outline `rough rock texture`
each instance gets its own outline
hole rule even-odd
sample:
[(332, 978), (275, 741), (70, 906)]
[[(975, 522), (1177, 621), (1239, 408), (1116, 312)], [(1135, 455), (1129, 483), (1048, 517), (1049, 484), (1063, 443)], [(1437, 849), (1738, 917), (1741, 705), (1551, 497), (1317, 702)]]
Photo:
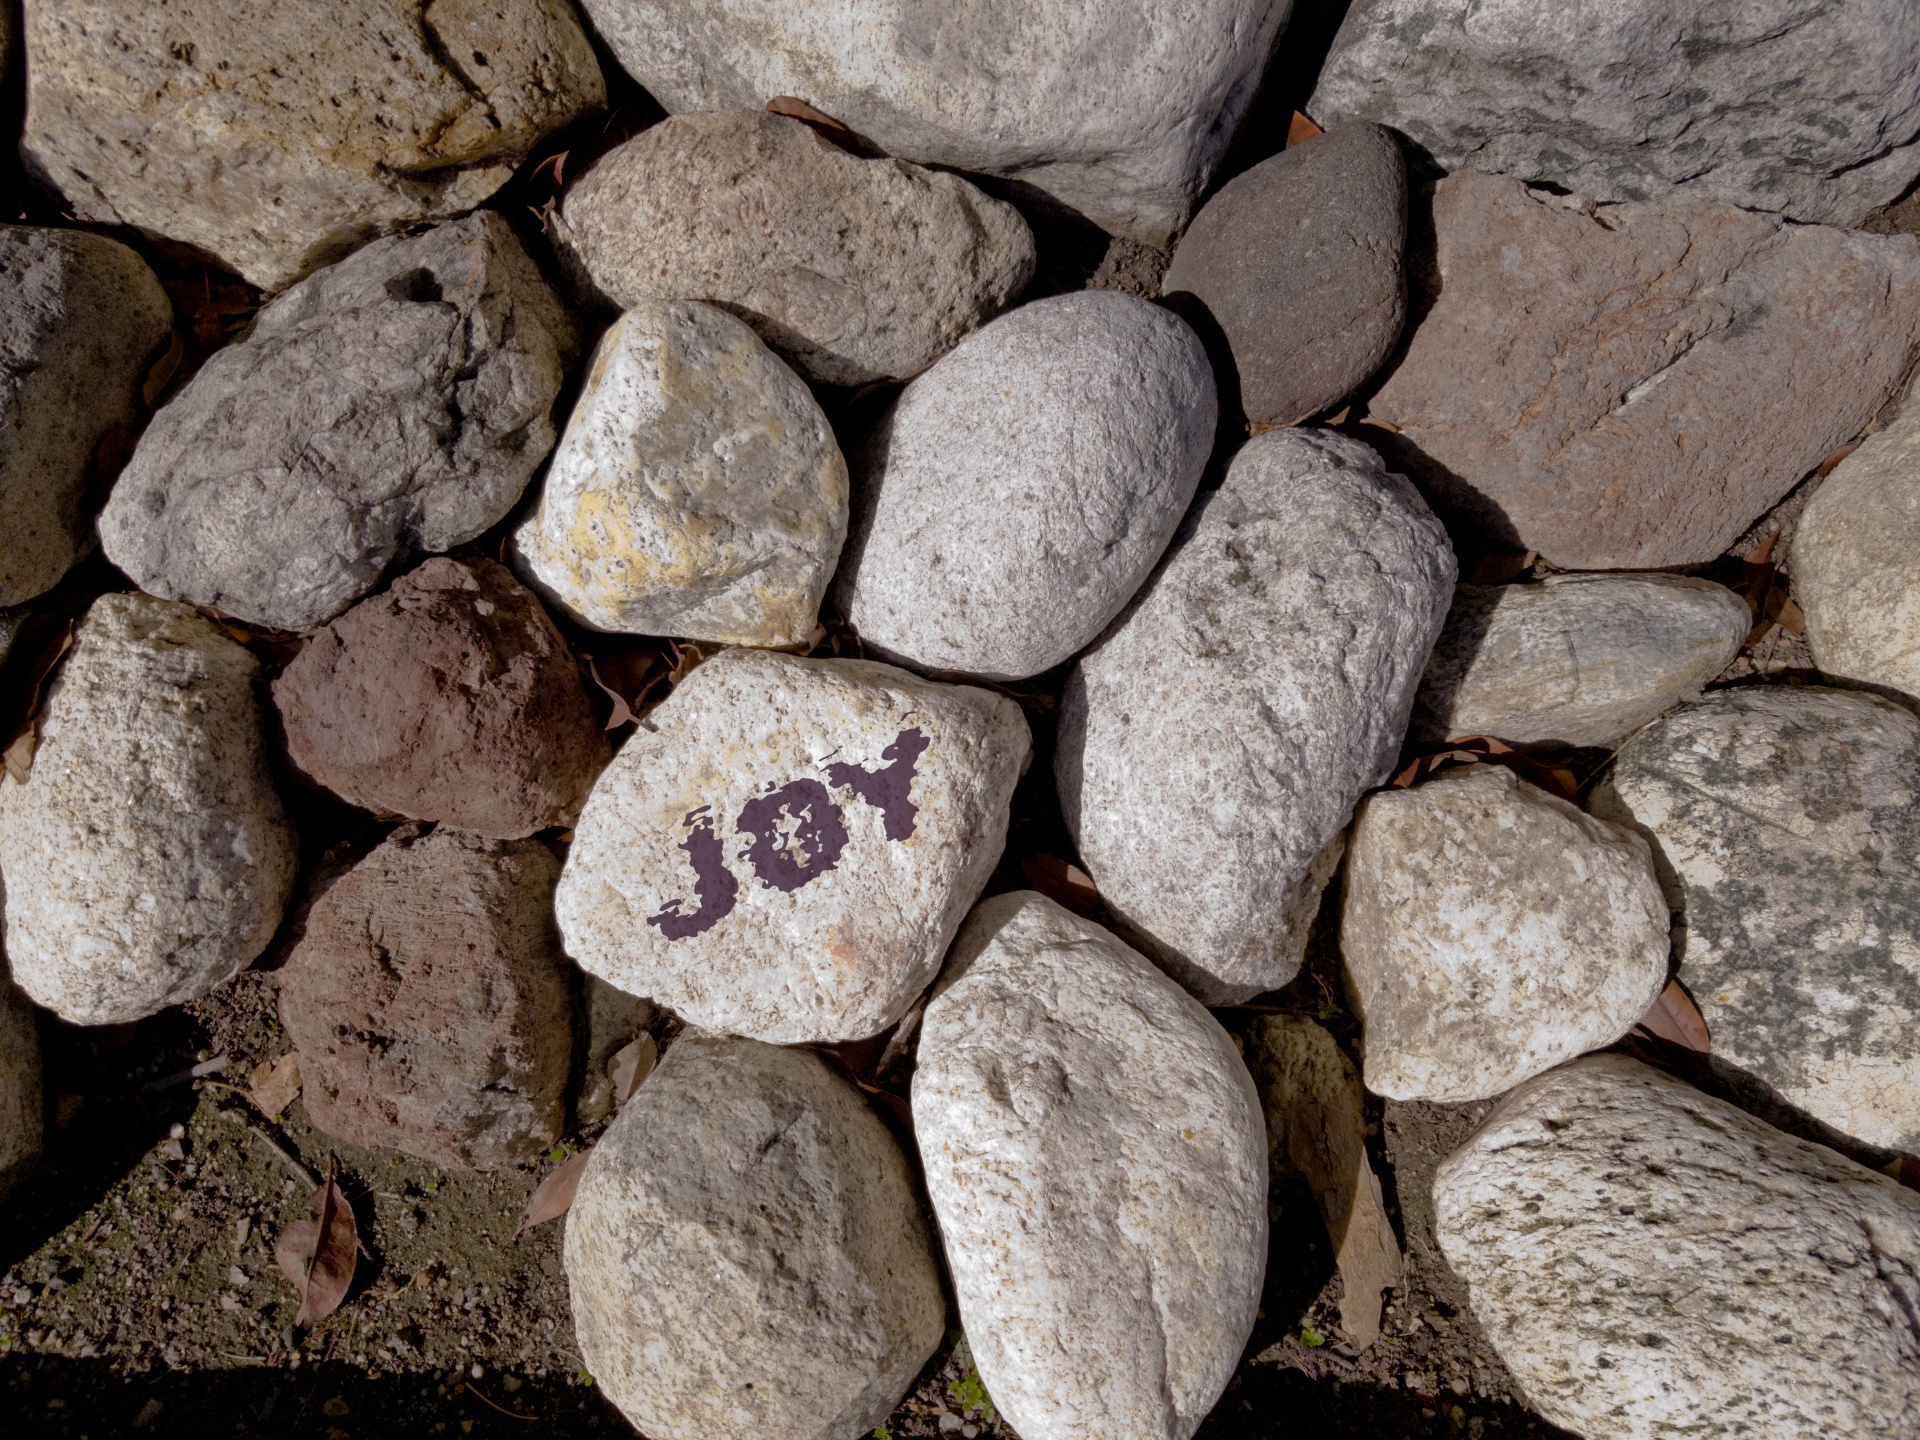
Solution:
[(569, 951), (584, 969), (632, 993), (651, 997), (695, 1024), (782, 1044), (872, 1036), (900, 1017), (933, 977), (951, 938), (1000, 858), (1013, 786), (1028, 760), (1030, 736), (1016, 704), (984, 690), (928, 682), (883, 664), (728, 650), (697, 668), (629, 740), (594, 787), (578, 825), (556, 903)]
[(704, 303), (642, 301), (620, 318), (601, 342), (535, 508), (514, 535), (516, 563), (541, 592), (591, 628), (755, 645), (797, 644), (810, 634), (847, 531), (847, 469), (828, 422), (806, 385), (739, 320)]
[(130, 225), (208, 250), (264, 290), (278, 290), (377, 235), (471, 210), (504, 184), (539, 138), (605, 102), (604, 85), (591, 48), (567, 0), (353, 0), (323, 7), (260, 5), (249, 0), (27, 0), (25, 30), (31, 70), (23, 154), (85, 221)]
[(960, 177), (891, 159), (858, 159), (796, 119), (749, 110), (674, 116), (612, 150), (569, 188), (551, 224), (558, 254), (584, 288), (626, 309), (644, 300), (702, 299), (733, 312), (808, 379), (844, 386), (912, 377), (1008, 304), (1025, 288), (1034, 268), (1034, 239), (1017, 209), (986, 196)]
[(258, 696), (259, 666), (251, 654), (190, 608), (137, 594), (109, 594), (95, 601), (42, 708), (40, 738), (27, 781), (0, 777), (0, 876), (6, 885), (4, 945), (17, 983), (37, 1003), (76, 1025), (132, 1022), (211, 991), (256, 958), (271, 939), (292, 888), (299, 844), (271, 782)]
[(210, 606), (262, 625), (298, 631), (326, 622), (375, 586), (390, 566), (412, 554), (440, 552), (480, 534), (510, 511), (554, 441), (551, 409), (580, 345), (575, 323), (499, 215), (485, 211), (412, 237), (378, 241), (291, 289), (261, 312), (248, 339), (219, 351), (151, 422), (100, 518), (100, 534), (108, 556), (149, 592)]
[(1483, 5), (1477, 0), (1356, 0), (1345, 17), (1308, 107), (1321, 124), (1364, 117), (1401, 130), (1444, 168), (1469, 166), (1613, 200), (1642, 200), (1676, 192), (1848, 227), (1905, 191), (1920, 163), (1920, 13), (1906, 0), (1855, 0), (1835, 6), (1800, 0), (1711, 0), (1679, 7), (1656, 0), (1618, 0), (1577, 6)]
[(6, 978), (4, 964), (0, 962), (0, 1204), (4, 1204), (11, 1191), (37, 1164), (43, 1147), (43, 1106), (41, 1054), (35, 1013), (30, 1003)]
[(1132, 0), (1090, 7), (1067, 0), (930, 9), (920, 0), (821, 0), (799, 7), (782, 0), (585, 0), (584, 9), (620, 64), (671, 112), (757, 107), (776, 95), (795, 95), (887, 151), (911, 161), (1005, 177), (1118, 235), (1162, 246), (1197, 201), (1256, 90), (1277, 34), (1292, 8), (1288, 0)]
[(1491, 1098), (1573, 1056), (1610, 1044), (1631, 1029), (1663, 990), (1668, 974), (1670, 915), (1644, 838), (1594, 818), (1499, 766), (1479, 765), (1439, 776), (1416, 788), (1378, 792), (1360, 806), (1349, 846), (1339, 944), (1356, 1006), (1365, 1024), (1364, 1073), (1368, 1090), (1399, 1100), (1466, 1101)]
[(0, 605), (14, 605), (50, 589), (91, 545), (93, 512), (100, 499), (97, 455), (111, 431), (129, 439), (139, 414), (141, 384), (157, 348), (164, 344), (172, 323), (172, 308), (156, 277), (135, 252), (113, 241), (81, 231), (0, 226)]
[(0, 610), (0, 666), (4, 666), (14, 646), (23, 632), (31, 612), (25, 607)]
[(628, 994), (589, 974), (583, 987), (582, 1004), (585, 1019), (586, 1053), (580, 1088), (575, 1101), (575, 1112), (580, 1125), (596, 1123), (614, 1112), (619, 1099), (607, 1070), (608, 1062), (619, 1052), (645, 1035), (659, 1012), (650, 1000)]
[(1534, 550), (1567, 569), (1663, 568), (1710, 561), (1833, 449), (1852, 439), (1896, 390), (1920, 333), (1920, 239), (1802, 227), (1713, 203), (1621, 204), (1585, 214), (1577, 202), (1530, 192), (1517, 181), (1465, 171), (1440, 182), (1433, 199), (1440, 290), (1397, 368), (1370, 402), (1371, 415), (1389, 422), (1439, 470), (1423, 478), (1441, 505), (1503, 541)]
[(564, 1257), (581, 1354), (597, 1383), (639, 1431), (662, 1440), (757, 1434), (804, 1440), (858, 1440), (891, 1412), (942, 1339), (946, 1311), (929, 1233), (900, 1146), (859, 1094), (812, 1053), (687, 1031), (593, 1149), (566, 1221)]
[(1083, 291), (1034, 302), (986, 326), (908, 387), (859, 458), (853, 528), (834, 598), (871, 650), (919, 666), (1009, 680), (1032, 676), (1069, 658), (1093, 639), (1139, 589), (1185, 513), (1210, 453), (1218, 408), (1205, 347), (1186, 324), (1166, 310), (1115, 291)]
[(1568, 575), (1552, 575), (1539, 583), (1498, 586), (1460, 585), (1416, 698), (1410, 734), (1422, 742), (1489, 734), (1517, 744), (1555, 741), (1577, 746), (1605, 746), (1619, 741), (1675, 703), (1694, 698), (1737, 655), (1754, 621), (1746, 603), (1730, 590), (1708, 581), (1669, 575)]
[(1540, 1077), (1513, 1094), (1440, 1170), (1433, 1185), (1439, 1238), (1449, 1264), (1469, 1283), (1472, 1311), (1536, 1408), (1551, 1422), (1593, 1440), (1650, 1440), (1654, 1437), (1763, 1435), (1788, 1440), (1904, 1436), (1920, 1430), (1920, 1336), (1914, 1320), (1920, 1283), (1920, 1195), (1831, 1151), (1781, 1132), (1625, 1056), (1595, 1056)]
[(352, 1144), (399, 1149), (443, 1166), (487, 1168), (531, 1160), (562, 1136), (572, 1039), (570, 972), (550, 907), (561, 864), (537, 840), (496, 841), (444, 827), (399, 829), (319, 898), (307, 916), (304, 937), (281, 971), (280, 1015), (301, 1057), (304, 1105), (315, 1127)]
[(1634, 825), (1652, 838), (1682, 935), (1676, 935), (1680, 972), (1707, 1021), (1715, 1055), (1754, 1073), (1793, 1105), (1870, 1144), (1920, 1151), (1920, 967), (1920, 810), (1920, 722), (1892, 703), (1867, 695), (1808, 688), (1759, 687), (1722, 690), (1651, 725), (1626, 746), (1589, 801), (1595, 814)]
[(1184, 313), (1187, 295), (1212, 322), (1202, 332), (1224, 342), (1225, 362), (1237, 376), (1240, 407), (1250, 422), (1290, 425), (1337, 404), (1371, 376), (1393, 351), (1407, 313), (1403, 257), (1408, 226), (1405, 164), (1393, 135), (1374, 124), (1347, 125), (1273, 156), (1228, 182), (1199, 212), (1180, 243), (1162, 282), (1162, 293)]
[(495, 838), (513, 838), (573, 822), (611, 752), (568, 647), (533, 595), (493, 560), (432, 558), (379, 595), (362, 602), (312, 638), (272, 686), (291, 758), (302, 770), (353, 804), (418, 820), (439, 821)]
[(1201, 1007), (1137, 953), (1097, 926), (1031, 891), (990, 898), (968, 918), (922, 1023), (912, 1097), (915, 1134), (975, 1363), (995, 1405), (1026, 1440), (1106, 1435), (1187, 1440), (1221, 1395), (1254, 1323), (1265, 1269), (1267, 1156), (1259, 1098), (1231, 1039)]
[(1151, 585), (1071, 673), (1063, 698), (1056, 775), (1063, 812), (1086, 865), (1124, 934), (1208, 1004), (1232, 1003), (1286, 983), (1296, 973), (1319, 897), (1340, 856), (1343, 832), (1359, 795), (1386, 779), (1400, 747), (1418, 678), (1444, 618), (1457, 568), (1442, 529), (1406, 479), (1386, 472), (1365, 444), (1322, 431), (1265, 432), (1242, 447), (1219, 488), (1197, 506)]

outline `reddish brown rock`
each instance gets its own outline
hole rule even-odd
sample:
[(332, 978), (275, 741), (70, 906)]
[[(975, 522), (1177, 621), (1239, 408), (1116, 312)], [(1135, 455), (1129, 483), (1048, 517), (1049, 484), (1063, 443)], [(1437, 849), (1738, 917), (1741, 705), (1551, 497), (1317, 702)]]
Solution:
[(561, 1136), (572, 1045), (570, 972), (551, 910), (560, 862), (537, 840), (498, 841), (443, 827), (429, 833), (411, 825), (397, 831), (313, 904), (303, 938), (281, 973), (281, 1017), (301, 1056), (305, 1107), (316, 1127), (349, 1143), (396, 1148), (443, 1166), (483, 1168), (527, 1160)]
[(572, 823), (610, 753), (567, 645), (532, 594), (491, 559), (434, 558), (319, 631), (273, 686), (291, 755), (303, 771), (354, 804), (423, 821), (439, 821), (496, 838), (521, 838), (543, 828)]

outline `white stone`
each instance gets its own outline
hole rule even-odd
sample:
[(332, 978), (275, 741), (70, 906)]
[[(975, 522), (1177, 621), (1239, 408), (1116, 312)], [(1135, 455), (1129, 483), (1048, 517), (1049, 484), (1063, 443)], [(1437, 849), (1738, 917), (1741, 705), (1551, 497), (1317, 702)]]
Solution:
[(988, 691), (931, 682), (874, 661), (808, 659), (743, 649), (726, 651), (698, 667), (631, 737), (596, 783), (579, 821), (555, 903), (567, 950), (583, 968), (625, 991), (652, 998), (697, 1025), (777, 1043), (831, 1042), (871, 1036), (898, 1020), (934, 976), (950, 940), (1001, 857), (1013, 788), (1028, 759), (1030, 739), (1017, 705)]
[(16, 982), (34, 1001), (75, 1025), (132, 1022), (209, 992), (254, 960), (269, 943), (292, 888), (299, 842), (271, 782), (259, 697), (260, 666), (250, 653), (188, 607), (136, 594), (109, 594), (94, 602), (44, 706), (29, 779), (0, 778), (0, 878), (5, 881), (5, 946)]
[(582, 623), (597, 629), (762, 646), (800, 643), (816, 627), (818, 608), (846, 536), (848, 473), (830, 426), (806, 385), (739, 320), (705, 303), (642, 301), (618, 320), (601, 342), (534, 509), (514, 533), (515, 562), (535, 588)]
[(1433, 1184), (1438, 1237), (1448, 1263), (1469, 1287), (1472, 1312), (1535, 1409), (1550, 1422), (1592, 1440), (1655, 1440), (1685, 1436), (1815, 1440), (1920, 1434), (1920, 1195), (1823, 1147), (1791, 1137), (1634, 1060), (1594, 1056), (1534, 1079), (1511, 1096), (1439, 1171)]
[(1220, 489), (1203, 498), (1140, 599), (1078, 663), (1063, 695), (1056, 777), (1062, 808), (1084, 862), (1125, 935), (1208, 1004), (1233, 1003), (1287, 983), (1297, 971), (1322, 890), (1339, 860), (1344, 829), (1362, 792), (1384, 782), (1399, 751), (1418, 680), (1446, 612), (1457, 568), (1443, 530), (1409, 483), (1360, 442), (1325, 432), (1290, 429), (1255, 436), (1236, 456)]
[(894, 1409), (942, 1338), (946, 1312), (930, 1239), (901, 1147), (859, 1094), (812, 1053), (690, 1031), (683, 1033), (591, 1152), (566, 1221), (564, 1260), (581, 1356), (598, 1386), (636, 1428), (657, 1440), (763, 1435), (804, 1440), (859, 1440)]
[(1266, 1263), (1266, 1148), (1260, 1101), (1232, 1040), (1206, 1011), (1138, 954), (1098, 927), (1031, 891), (986, 900), (967, 920), (922, 1023), (912, 1095), (915, 1134), (975, 1364), (995, 1406), (1025, 1440), (1124, 1435), (1132, 1440), (1188, 1440), (1233, 1374), (1256, 1317)]
[(985, 326), (910, 385), (857, 457), (853, 529), (835, 598), (871, 650), (923, 668), (964, 672), (996, 680), (1021, 680), (1061, 663), (1089, 643), (1139, 589), (1184, 515), (1211, 452), (1217, 409), (1212, 372), (1200, 339), (1173, 313), (1118, 291), (1081, 291), (1031, 303)]
[(38, 1161), (43, 1149), (43, 1106), (42, 1061), (35, 1010), (18, 989), (7, 980), (4, 963), (0, 963), (0, 1205)]

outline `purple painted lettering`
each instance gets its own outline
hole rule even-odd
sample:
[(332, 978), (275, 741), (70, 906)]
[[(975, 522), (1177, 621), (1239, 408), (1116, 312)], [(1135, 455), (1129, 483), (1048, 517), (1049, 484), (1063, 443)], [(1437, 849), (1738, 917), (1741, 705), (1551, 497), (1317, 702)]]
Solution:
[(846, 763), (833, 763), (824, 768), (830, 784), (850, 787), (861, 800), (882, 812), (885, 837), (891, 841), (905, 840), (914, 833), (918, 808), (909, 799), (918, 760), (931, 743), (923, 729), (917, 727), (900, 732), (896, 740), (883, 750), (881, 758), (890, 763), (874, 769)]
[(849, 839), (840, 810), (820, 781), (799, 778), (745, 804), (736, 822), (739, 832), (755, 837), (741, 858), (749, 860), (762, 884), (789, 893), (834, 868)]
[(726, 865), (723, 844), (716, 835), (711, 816), (705, 813), (710, 807), (703, 806), (687, 814), (682, 823), (693, 827), (680, 846), (688, 855), (696, 876), (694, 889), (699, 904), (691, 913), (685, 912), (685, 901), (674, 900), (646, 920), (648, 924), (657, 928), (668, 941), (697, 936), (711, 929), (735, 907), (739, 884)]

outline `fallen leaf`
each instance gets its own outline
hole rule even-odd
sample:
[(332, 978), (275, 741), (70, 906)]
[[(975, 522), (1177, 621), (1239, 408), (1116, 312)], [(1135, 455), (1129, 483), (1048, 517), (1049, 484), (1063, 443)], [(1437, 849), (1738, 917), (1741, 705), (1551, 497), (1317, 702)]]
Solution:
[(610, 698), (611, 706), (609, 717), (604, 727), (605, 731), (612, 731), (625, 725), (636, 724), (637, 718), (626, 698), (601, 678), (595, 658), (589, 655), (586, 660), (590, 678)]
[(274, 1119), (301, 1094), (302, 1084), (299, 1052), (292, 1051), (274, 1061), (263, 1061), (252, 1070), (249, 1077), (249, 1094), (253, 1102), (267, 1118)]
[(850, 128), (797, 97), (782, 95), (768, 101), (765, 108), (770, 113), (800, 120), (841, 148), (853, 153), (859, 153), (859, 139)]
[(142, 400), (147, 409), (152, 409), (156, 401), (165, 390), (186, 356), (186, 342), (179, 330), (170, 331), (170, 341), (168, 349), (150, 368), (142, 388)]
[(3, 756), (5, 773), (18, 784), (24, 785), (29, 778), (33, 757), (37, 748), (38, 728), (37, 721), (29, 721), (27, 726), (6, 749)]
[(658, 1049), (652, 1035), (643, 1035), (614, 1054), (607, 1063), (607, 1073), (613, 1087), (615, 1106), (619, 1107), (648, 1076), (658, 1060)]
[(1291, 148), (1324, 134), (1323, 129), (1301, 111), (1294, 111), (1291, 118), (1285, 148)]
[(290, 1223), (281, 1233), (275, 1248), (276, 1263), (301, 1295), (301, 1304), (293, 1324), (306, 1329), (334, 1312), (344, 1300), (353, 1278), (359, 1245), (354, 1215), (335, 1182), (331, 1158), (326, 1179), (310, 1198), (310, 1217)]
[(1858, 448), (1861, 442), (1854, 442), (1841, 447), (1822, 460), (1815, 470), (1815, 475), (1824, 478)]
[(1635, 1028), (1655, 1038), (1704, 1055), (1710, 1051), (1709, 1033), (1701, 1013), (1692, 998), (1676, 979), (1669, 979), (1665, 987)]
[(1920, 1158), (1901, 1156), (1884, 1166), (1884, 1172), (1904, 1186), (1920, 1192)]
[(524, 1218), (516, 1234), (516, 1240), (533, 1227), (564, 1215), (570, 1207), (590, 1153), (582, 1151), (558, 1167), (541, 1182), (530, 1198)]
[(1445, 749), (1414, 759), (1392, 778), (1388, 788), (1408, 788), (1444, 770), (1481, 763), (1497, 764), (1512, 770), (1523, 779), (1548, 792), (1571, 801), (1577, 797), (1579, 782), (1571, 768), (1540, 762), (1492, 736), (1468, 736), (1448, 741)]
[(1100, 908), (1101, 901), (1097, 888), (1089, 875), (1083, 870), (1056, 856), (1041, 852), (1034, 852), (1021, 857), (1022, 871), (1032, 888), (1066, 908), (1082, 915), (1091, 914)]

